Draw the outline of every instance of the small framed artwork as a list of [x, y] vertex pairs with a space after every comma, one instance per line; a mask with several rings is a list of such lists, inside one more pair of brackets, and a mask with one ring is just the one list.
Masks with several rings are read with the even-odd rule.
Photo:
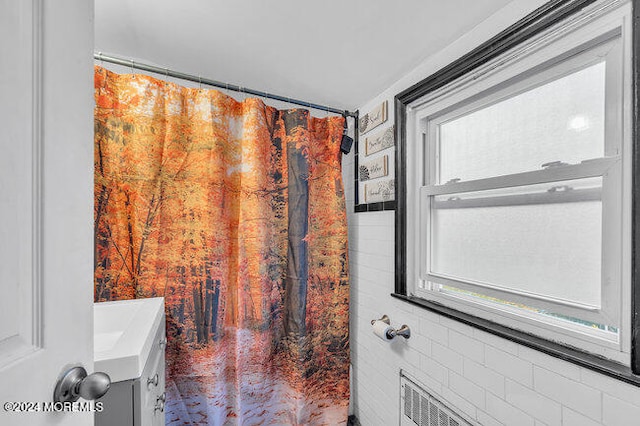
[[368, 156], [370, 155], [394, 146], [394, 126], [393, 126], [373, 134], [365, 138], [365, 155]]
[[383, 181], [371, 182], [365, 183], [365, 203], [386, 202], [391, 201], [395, 199], [395, 179], [388, 179]]
[[384, 101], [369, 112], [363, 116], [359, 118], [359, 128], [360, 134], [364, 134], [377, 127], [383, 123], [387, 121], [387, 101]]
[[359, 178], [360, 182], [387, 176], [388, 174], [388, 156], [384, 155], [373, 160], [367, 162], [363, 162], [359, 167]]

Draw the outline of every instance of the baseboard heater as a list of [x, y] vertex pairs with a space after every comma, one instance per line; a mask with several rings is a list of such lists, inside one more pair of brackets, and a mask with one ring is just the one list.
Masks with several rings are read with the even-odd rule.
[[400, 408], [401, 412], [400, 417], [400, 426], [474, 426], [475, 424], [462, 417], [454, 407], [438, 399], [431, 394], [424, 385], [420, 384], [417, 380], [402, 370], [400, 372], [400, 390], [401, 400]]

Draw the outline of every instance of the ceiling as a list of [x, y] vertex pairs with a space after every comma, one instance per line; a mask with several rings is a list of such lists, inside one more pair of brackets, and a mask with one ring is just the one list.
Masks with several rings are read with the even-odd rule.
[[511, 0], [347, 0], [318, 0], [314, 1], [284, 0], [95, 0], [95, 49], [100, 52], [133, 59], [216, 80], [343, 109], [355, 109], [377, 95], [428, 57], [449, 44], [507, 4]]

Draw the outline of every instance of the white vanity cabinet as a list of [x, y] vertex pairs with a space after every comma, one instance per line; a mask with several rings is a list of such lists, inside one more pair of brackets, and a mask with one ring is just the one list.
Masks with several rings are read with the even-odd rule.
[[[164, 406], [165, 404], [165, 353], [164, 349], [166, 345], [165, 328], [163, 323], [162, 328], [158, 330], [158, 334], [156, 340], [156, 344], [149, 357], [144, 370], [142, 376], [134, 381], [133, 391], [134, 411], [134, 425], [146, 426], [151, 425], [156, 426], [165, 424]], [[140, 407], [139, 411], [136, 407]]]
[[103, 403], [103, 411], [95, 414], [95, 426], [156, 426], [165, 424], [164, 406], [165, 402], [165, 349], [166, 345], [164, 303], [163, 297], [128, 301], [108, 302], [94, 304], [94, 322], [95, 368], [105, 372], [111, 377], [112, 383], [110, 390], [99, 401]]

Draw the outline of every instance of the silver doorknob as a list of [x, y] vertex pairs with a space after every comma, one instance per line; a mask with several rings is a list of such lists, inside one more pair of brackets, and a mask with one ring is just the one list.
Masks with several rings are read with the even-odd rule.
[[57, 383], [54, 392], [54, 402], [75, 402], [81, 397], [88, 400], [98, 399], [104, 395], [109, 390], [111, 383], [110, 377], [106, 373], [100, 372], [96, 372], [89, 375], [83, 367], [74, 367], [64, 373]]

